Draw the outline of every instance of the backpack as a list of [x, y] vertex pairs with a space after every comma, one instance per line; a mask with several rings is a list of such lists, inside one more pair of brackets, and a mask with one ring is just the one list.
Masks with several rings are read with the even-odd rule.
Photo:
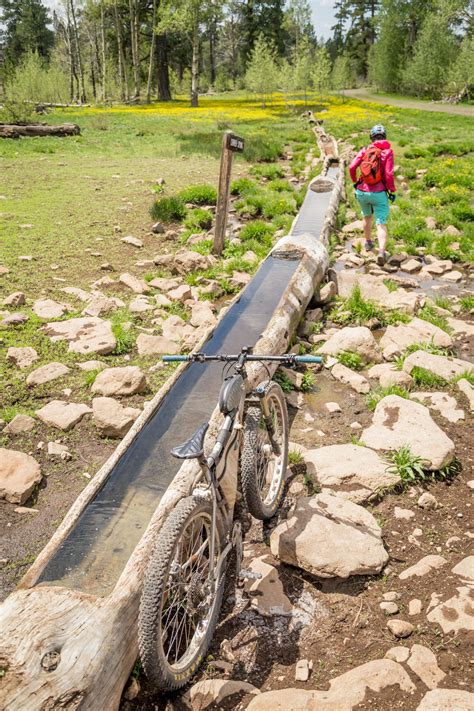
[[360, 166], [361, 181], [365, 182], [368, 185], [374, 185], [382, 181], [382, 171], [381, 158], [382, 150], [372, 145], [367, 148]]

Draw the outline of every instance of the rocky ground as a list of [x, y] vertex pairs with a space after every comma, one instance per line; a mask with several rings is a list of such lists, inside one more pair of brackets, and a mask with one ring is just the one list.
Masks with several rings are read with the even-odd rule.
[[[474, 709], [474, 696], [471, 692], [474, 567], [471, 497], [474, 487], [472, 433], [474, 390], [472, 386], [474, 326], [471, 313], [462, 310], [461, 300], [470, 291], [471, 273], [426, 255], [417, 259], [397, 254], [383, 270], [375, 266], [373, 256], [358, 249], [360, 224], [354, 221], [342, 230], [330, 281], [300, 326], [298, 348], [313, 344], [326, 356], [324, 369], [316, 374], [312, 392], [301, 393], [302, 374], [285, 374], [295, 387], [287, 395], [291, 418], [291, 469], [282, 512], [268, 525], [254, 522], [246, 536], [244, 565], [262, 578], [248, 581], [226, 605], [210, 654], [195, 683], [179, 697], [160, 698], [147, 688], [146, 679], [132, 680], [124, 696], [123, 709], [301, 709], [460, 710]], [[366, 325], [341, 325], [336, 322], [358, 283], [363, 299], [376, 303], [382, 311]], [[407, 447], [413, 464], [422, 463], [421, 474], [408, 475], [400, 459], [388, 464], [386, 451], [398, 452]], [[392, 325], [381, 326], [381, 313], [405, 314]], [[425, 319], [433, 312], [443, 318], [442, 328]]]

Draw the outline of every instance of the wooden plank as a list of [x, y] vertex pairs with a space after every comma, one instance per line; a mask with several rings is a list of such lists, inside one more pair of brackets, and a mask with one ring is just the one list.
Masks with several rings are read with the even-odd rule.
[[218, 195], [215, 230], [213, 246], [213, 253], [217, 255], [221, 255], [224, 248], [230, 190], [230, 184], [233, 156], [233, 150], [230, 146], [231, 136], [231, 132], [226, 132], [223, 137], [222, 142], [222, 146]]

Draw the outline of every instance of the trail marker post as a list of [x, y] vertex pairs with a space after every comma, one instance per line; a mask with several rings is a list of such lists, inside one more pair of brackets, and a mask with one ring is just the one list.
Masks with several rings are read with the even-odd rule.
[[245, 145], [244, 139], [228, 131], [223, 134], [218, 195], [216, 214], [216, 219], [215, 232], [213, 246], [213, 253], [218, 255], [222, 254], [224, 245], [227, 222], [229, 201], [231, 171], [233, 158], [233, 153], [238, 152], [242, 153]]

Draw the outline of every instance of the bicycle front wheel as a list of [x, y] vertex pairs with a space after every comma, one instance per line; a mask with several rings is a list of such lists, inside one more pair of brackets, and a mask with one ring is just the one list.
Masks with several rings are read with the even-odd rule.
[[160, 690], [173, 690], [184, 686], [194, 674], [205, 656], [215, 630], [222, 601], [225, 574], [215, 584], [211, 584], [210, 571], [214, 570], [223, 547], [223, 534], [217, 531], [214, 560], [210, 560], [210, 544], [212, 532], [212, 502], [196, 497], [189, 497], [180, 501], [163, 525], [147, 571], [139, 612], [139, 651], [147, 678]]
[[276, 454], [260, 407], [252, 407], [248, 408], [244, 423], [244, 431], [241, 461], [241, 475], [242, 493], [248, 509], [253, 516], [260, 520], [267, 520], [273, 516], [278, 508], [282, 497], [288, 461], [288, 417], [286, 404], [281, 387], [276, 383], [272, 381], [267, 386], [265, 398], [268, 404], [273, 428], [273, 439], [277, 444], [280, 451]]

